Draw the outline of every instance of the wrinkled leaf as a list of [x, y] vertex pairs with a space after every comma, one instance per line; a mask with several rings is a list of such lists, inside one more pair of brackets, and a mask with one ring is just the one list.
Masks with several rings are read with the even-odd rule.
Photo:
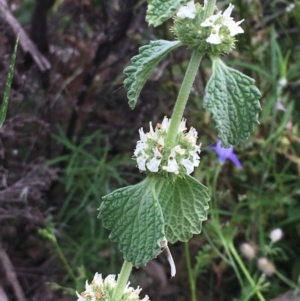
[[167, 181], [167, 179], [158, 181], [156, 185], [156, 190], [162, 209], [165, 222], [165, 236], [169, 242], [174, 243], [177, 241], [187, 241], [191, 238], [193, 234], [200, 234], [202, 227], [202, 221], [206, 220], [207, 218], [208, 203], [210, 198], [208, 194], [208, 189], [191, 176], [187, 176], [184, 178], [178, 178], [174, 181]]
[[124, 81], [124, 86], [128, 91], [127, 95], [129, 100], [129, 106], [134, 110], [138, 98], [141, 91], [150, 74], [153, 70], [166, 54], [180, 45], [180, 41], [172, 41], [159, 40], [155, 41], [151, 41], [149, 45], [142, 46], [139, 50], [140, 54], [133, 57], [131, 61], [132, 65], [125, 68], [124, 73], [128, 76]]
[[103, 197], [103, 201], [100, 207], [100, 212], [98, 218], [102, 219], [105, 228], [110, 229], [111, 233], [109, 237], [112, 241], [117, 242], [120, 250], [124, 255], [125, 259], [137, 267], [148, 262], [160, 253], [160, 243], [163, 237], [166, 237], [169, 242], [174, 243], [179, 240], [182, 241], [188, 241], [193, 235], [201, 233], [202, 221], [207, 220], [208, 200], [209, 202], [208, 189], [192, 177], [188, 176], [184, 178], [176, 178], [176, 181], [171, 178], [153, 177], [149, 177], [139, 184], [119, 189]]
[[215, 57], [213, 60], [213, 66], [212, 75], [205, 89], [204, 108], [212, 113], [219, 134], [218, 137], [222, 142], [222, 147], [227, 147], [238, 144], [242, 140], [246, 139], [254, 130], [255, 124], [258, 124], [258, 112], [262, 110], [258, 100], [261, 96], [260, 92], [254, 85], [255, 80], [234, 69], [227, 67], [219, 58]]
[[120, 250], [124, 255], [125, 259], [137, 267], [146, 263], [155, 257], [160, 253], [160, 242], [164, 236], [164, 223], [161, 208], [154, 192], [154, 183], [150, 178], [146, 178], [144, 181], [136, 185], [125, 187], [117, 190], [103, 197], [103, 201], [99, 209], [100, 211], [98, 218], [102, 219], [105, 228], [111, 229], [111, 233], [109, 237], [112, 241], [117, 242]]
[[183, 5], [190, 1], [188, 0], [148, 0], [148, 7], [146, 16], [146, 20], [149, 24], [150, 25], [157, 26], [161, 24], [165, 21], [172, 17], [182, 4]]

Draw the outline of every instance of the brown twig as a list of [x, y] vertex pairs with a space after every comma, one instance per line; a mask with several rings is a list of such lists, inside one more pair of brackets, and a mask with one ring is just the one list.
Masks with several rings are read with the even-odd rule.
[[0, 300], [3, 301], [8, 301], [8, 298], [5, 292], [1, 286], [0, 287]]
[[21, 287], [14, 271], [14, 268], [7, 254], [4, 249], [0, 246], [0, 260], [2, 264], [2, 266], [6, 274], [7, 278], [11, 285], [14, 291], [16, 297], [18, 301], [26, 301], [26, 300], [25, 296]]
[[17, 20], [11, 13], [7, 5], [6, 0], [0, 0], [0, 15], [7, 24], [11, 27], [14, 32], [16, 36], [19, 36], [19, 43], [25, 52], [31, 53], [30, 54], [37, 65], [42, 72], [44, 72], [49, 69], [51, 68], [51, 64], [49, 62], [40, 52], [35, 45], [28, 36], [20, 24]]

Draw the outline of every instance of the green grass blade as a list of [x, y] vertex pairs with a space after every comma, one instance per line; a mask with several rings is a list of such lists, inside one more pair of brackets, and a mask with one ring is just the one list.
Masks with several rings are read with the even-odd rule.
[[10, 64], [9, 71], [4, 93], [3, 99], [0, 110], [0, 128], [1, 128], [5, 120], [7, 111], [9, 97], [10, 95], [11, 86], [13, 77], [13, 73], [16, 59], [17, 50], [19, 38], [17, 38], [15, 45], [14, 50]]

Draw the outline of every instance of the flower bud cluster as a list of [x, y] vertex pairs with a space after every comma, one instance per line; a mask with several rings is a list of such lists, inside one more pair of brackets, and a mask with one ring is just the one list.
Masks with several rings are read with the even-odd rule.
[[[265, 257], [261, 257], [257, 259], [257, 266], [260, 271], [264, 274], [268, 276], [270, 276], [274, 274], [276, 270], [276, 269], [275, 265], [267, 258]], [[244, 243], [240, 245], [240, 250], [244, 257], [250, 260], [254, 259], [257, 255], [257, 248], [254, 244]], [[267, 249], [268, 251], [272, 244], [278, 242], [283, 237], [283, 233], [282, 229], [278, 228], [276, 228], [271, 231], [269, 235], [271, 242], [271, 243]]]
[[[95, 273], [93, 281], [89, 285], [86, 280], [85, 291], [80, 294], [76, 292], [78, 298], [77, 301], [112, 301], [112, 297], [116, 284], [115, 275], [108, 275], [103, 281], [102, 274]], [[147, 295], [142, 299], [139, 298], [139, 294], [142, 289], [138, 287], [137, 289], [134, 289], [128, 285], [131, 283], [129, 281], [124, 290], [121, 300], [124, 301], [151, 301]]]
[[150, 121], [150, 132], [144, 133], [143, 128], [139, 129], [140, 139], [137, 143], [134, 153], [134, 157], [137, 161], [137, 165], [140, 171], [155, 173], [169, 173], [183, 176], [187, 174], [191, 174], [193, 172], [194, 168], [198, 166], [200, 162], [200, 145], [196, 145], [197, 137], [197, 132], [192, 126], [188, 132], [186, 132], [186, 120], [184, 119], [181, 121], [179, 126], [175, 145], [171, 146], [166, 146], [165, 140], [169, 129], [171, 119], [164, 117], [162, 123], [156, 125], [154, 130]]
[[244, 20], [236, 22], [230, 16], [234, 7], [231, 3], [228, 8], [223, 13], [220, 11], [206, 19], [204, 15], [205, 7], [203, 7], [199, 4], [194, 4], [194, 1], [189, 1], [185, 6], [180, 7], [174, 19], [174, 26], [172, 29], [177, 37], [182, 43], [187, 45], [192, 49], [197, 51], [201, 54], [207, 54], [215, 56], [227, 53], [233, 49], [235, 44], [235, 40], [234, 36], [244, 32], [240, 25]]

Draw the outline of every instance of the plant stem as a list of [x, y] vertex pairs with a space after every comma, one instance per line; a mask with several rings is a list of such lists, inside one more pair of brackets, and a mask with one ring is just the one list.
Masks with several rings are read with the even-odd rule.
[[179, 92], [173, 112], [168, 133], [166, 140], [166, 146], [174, 146], [180, 122], [182, 119], [184, 111], [191, 89], [199, 67], [202, 57], [200, 54], [194, 51], [191, 58], [181, 87]]
[[[190, 92], [198, 70], [202, 57], [203, 56], [195, 51], [194, 50], [187, 69], [176, 101], [171, 120], [168, 132], [166, 139], [166, 145], [170, 147], [174, 146], [180, 122], [182, 119], [184, 111]], [[205, 6], [205, 10], [204, 14], [206, 18], [212, 15], [214, 11], [216, 3], [216, 0], [208, 0]]]
[[122, 268], [117, 280], [117, 284], [114, 291], [112, 298], [113, 301], [120, 301], [125, 288], [129, 278], [133, 265], [125, 260], [123, 264]]
[[217, 184], [220, 172], [221, 172], [223, 164], [218, 164], [216, 170], [215, 168], [215, 172], [212, 185], [212, 203], [211, 207], [212, 211], [212, 217], [215, 221], [219, 223], [219, 213], [217, 210], [217, 203], [218, 205], [217, 196]]
[[216, 0], [207, 0], [207, 4], [205, 6], [205, 10], [204, 14], [205, 18], [206, 18], [210, 17], [213, 13], [216, 5]]
[[190, 284], [191, 296], [191, 300], [193, 301], [197, 301], [196, 294], [196, 289], [195, 280], [193, 276], [193, 273], [191, 265], [191, 260], [190, 255], [188, 242], [184, 242], [184, 249], [186, 258], [186, 262], [187, 266], [189, 280]]
[[266, 301], [265, 299], [259, 290], [256, 289], [256, 285], [253, 279], [249, 273], [247, 269], [243, 263], [232, 242], [231, 241], [228, 245], [231, 252], [233, 256], [239, 265], [245, 276], [255, 292], [260, 301]]
[[295, 290], [299, 290], [300, 288], [299, 286], [298, 286], [282, 274], [276, 270], [275, 273], [279, 279], [289, 286], [293, 289]]
[[62, 262], [66, 269], [70, 277], [73, 281], [76, 287], [78, 288], [78, 281], [73, 271], [63, 253], [57, 241], [56, 237], [52, 231], [51, 233], [53, 237], [52, 241], [55, 247], [57, 253]]

